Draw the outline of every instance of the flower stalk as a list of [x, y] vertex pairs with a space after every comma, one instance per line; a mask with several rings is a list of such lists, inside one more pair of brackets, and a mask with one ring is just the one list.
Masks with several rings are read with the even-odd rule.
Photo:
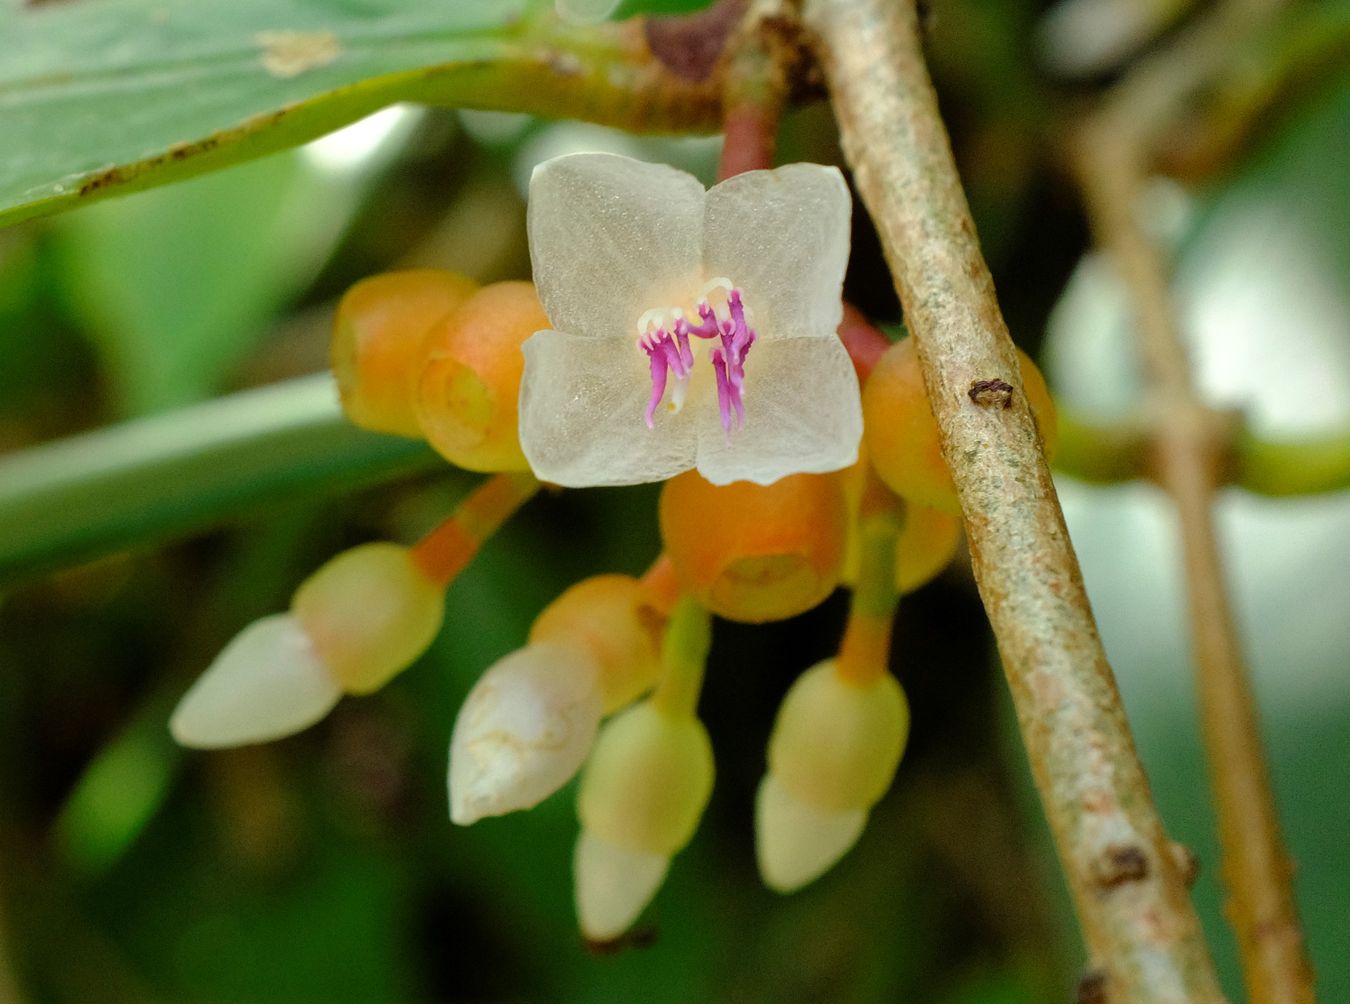
[[462, 502], [451, 515], [425, 535], [412, 547], [413, 558], [425, 574], [434, 582], [445, 585], [452, 581], [472, 559], [481, 545], [487, 540], [523, 505], [539, 491], [541, 484], [530, 475], [523, 473], [501, 473], [486, 479]]
[[896, 581], [896, 553], [901, 524], [899, 501], [878, 485], [872, 484], [864, 500], [860, 523], [859, 572], [837, 661], [840, 676], [856, 684], [864, 684], [887, 672], [894, 616], [899, 597]]
[[711, 646], [711, 624], [708, 609], [688, 596], [681, 598], [674, 607], [668, 624], [662, 651], [663, 674], [651, 698], [654, 707], [670, 716], [693, 717], [702, 687], [708, 653]]

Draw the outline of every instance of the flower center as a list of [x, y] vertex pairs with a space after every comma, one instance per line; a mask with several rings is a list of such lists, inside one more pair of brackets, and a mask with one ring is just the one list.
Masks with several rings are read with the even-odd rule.
[[[687, 386], [695, 362], [690, 337], [716, 342], [707, 353], [715, 374], [721, 422], [729, 445], [732, 430], [740, 428], [744, 422], [745, 361], [750, 348], [758, 339], [757, 332], [750, 326], [740, 290], [727, 279], [720, 277], [707, 282], [696, 306], [698, 324], [691, 323], [680, 308], [647, 310], [638, 321], [639, 336], [637, 344], [649, 357], [652, 391], [644, 416], [648, 427], [653, 428], [656, 409], [665, 397], [670, 375], [676, 377], [667, 408], [677, 413], [683, 406]], [[710, 301], [710, 294], [719, 302], [717, 307]]]

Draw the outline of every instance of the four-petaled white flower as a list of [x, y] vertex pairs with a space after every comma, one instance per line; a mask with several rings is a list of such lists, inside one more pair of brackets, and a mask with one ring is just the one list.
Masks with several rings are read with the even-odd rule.
[[694, 177], [673, 168], [606, 154], [576, 154], [550, 160], [536, 167], [530, 185], [528, 225], [534, 282], [554, 330], [537, 332], [524, 343], [525, 366], [520, 399], [520, 440], [526, 456], [539, 479], [570, 487], [631, 484], [663, 480], [694, 467], [714, 485], [746, 479], [766, 485], [792, 473], [836, 471], [855, 462], [862, 426], [857, 378], [836, 330], [841, 317], [841, 288], [849, 247], [850, 197], [839, 170], [807, 163], [739, 174], [706, 191]]

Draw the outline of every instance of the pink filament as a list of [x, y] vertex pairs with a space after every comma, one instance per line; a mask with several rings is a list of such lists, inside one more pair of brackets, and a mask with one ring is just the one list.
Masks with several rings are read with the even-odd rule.
[[663, 398], [671, 371], [681, 383], [689, 380], [695, 360], [689, 342], [691, 336], [706, 340], [717, 338], [721, 343], [709, 353], [716, 380], [720, 418], [729, 446], [732, 430], [743, 427], [745, 416], [744, 400], [745, 362], [751, 347], [759, 338], [756, 332], [747, 322], [740, 289], [732, 289], [728, 295], [726, 319], [719, 318], [715, 309], [705, 301], [698, 305], [699, 323], [694, 325], [679, 316], [669, 332], [663, 327], [641, 337], [637, 343], [649, 356], [653, 389], [644, 416], [648, 427], [653, 428], [656, 409]]

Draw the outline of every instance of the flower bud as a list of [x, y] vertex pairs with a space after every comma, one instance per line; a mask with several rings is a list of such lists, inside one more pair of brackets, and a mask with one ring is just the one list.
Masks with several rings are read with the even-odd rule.
[[714, 772], [712, 752], [705, 728], [693, 716], [668, 712], [647, 701], [626, 710], [605, 725], [583, 773], [578, 799], [578, 815], [583, 828], [575, 856], [577, 913], [585, 935], [598, 940], [612, 938], [630, 926], [658, 888], [670, 858], [689, 842], [711, 794]]
[[280, 614], [263, 618], [244, 628], [223, 650], [179, 702], [170, 720], [170, 732], [181, 745], [198, 748], [220, 748], [270, 741], [300, 731], [324, 717], [342, 695], [338, 681], [320, 659], [303, 627], [290, 615]]
[[[876, 365], [863, 389], [863, 406], [867, 452], [879, 476], [893, 491], [909, 502], [915, 502], [954, 514], [960, 513], [955, 487], [940, 447], [939, 433], [924, 384], [914, 339], [909, 337], [891, 346]], [[1022, 382], [1048, 457], [1053, 455], [1056, 442], [1056, 419], [1054, 405], [1041, 373], [1030, 358], [1018, 350]]]
[[358, 282], [345, 293], [336, 313], [331, 350], [332, 366], [345, 412], [354, 424], [375, 431], [421, 438], [414, 404], [417, 384], [426, 356], [423, 340], [434, 324], [469, 298], [477, 285], [465, 277], [438, 269], [421, 269], [377, 275]]
[[630, 928], [661, 886], [668, 871], [671, 859], [669, 855], [634, 850], [608, 842], [585, 831], [579, 835], [574, 854], [575, 904], [580, 929], [588, 940], [598, 942], [613, 940]]
[[571, 586], [546, 607], [534, 622], [529, 636], [531, 642], [554, 642], [581, 647], [595, 659], [606, 714], [629, 704], [654, 684], [660, 667], [660, 616], [649, 607], [641, 583], [629, 575], [607, 574], [588, 578]]
[[[914, 502], [906, 502], [903, 507], [903, 517], [896, 545], [895, 566], [895, 586], [900, 593], [909, 593], [928, 583], [950, 564], [960, 547], [962, 528], [960, 518], [953, 514]], [[856, 518], [850, 521], [845, 559], [841, 581], [850, 586], [857, 582], [861, 553], [860, 521]], [[858, 469], [865, 465], [865, 460], [858, 465], [845, 471], [845, 491], [851, 512], [858, 513], [867, 471]]]
[[448, 782], [452, 821], [464, 826], [483, 818], [532, 807], [570, 781], [590, 751], [601, 719], [602, 702], [595, 662], [579, 648], [538, 641], [505, 656], [485, 672], [462, 705], [452, 733]]
[[840, 811], [818, 808], [797, 798], [771, 772], [761, 781], [756, 800], [756, 856], [762, 879], [769, 888], [784, 893], [795, 891], [819, 877], [837, 862], [856, 842], [866, 823], [868, 810], [860, 808]]
[[744, 481], [715, 487], [693, 471], [671, 479], [663, 488], [660, 503], [660, 523], [663, 543], [687, 592], [726, 619], [755, 623], [786, 618], [808, 610], [823, 601], [838, 583], [844, 557], [846, 530], [846, 503], [839, 475], [802, 474], [785, 477], [767, 486]]
[[952, 514], [916, 503], [905, 505], [903, 521], [896, 546], [896, 587], [900, 593], [908, 593], [929, 582], [951, 563], [960, 545], [962, 529], [960, 518]]
[[437, 451], [458, 467], [479, 471], [524, 471], [530, 469], [520, 448], [517, 411], [524, 360], [520, 345], [535, 332], [551, 327], [530, 282], [500, 282], [484, 287], [436, 325], [429, 335], [427, 361], [421, 372], [416, 395], [416, 411], [422, 432]]
[[892, 782], [907, 737], [909, 713], [902, 689], [890, 674], [880, 674], [863, 681], [844, 678], [830, 659], [805, 672], [792, 687], [779, 711], [768, 749], [769, 771], [757, 798], [757, 851], [761, 873], [767, 885], [780, 891], [791, 891], [819, 876], [850, 848], [861, 831], [867, 814]]
[[409, 549], [386, 541], [361, 545], [340, 554], [321, 567], [301, 585], [292, 598], [292, 614], [310, 638], [317, 654], [347, 692], [359, 695], [377, 690], [424, 652], [438, 633], [443, 617], [443, 588], [424, 575]]
[[834, 660], [826, 660], [804, 673], [791, 687], [779, 711], [768, 749], [769, 769], [794, 795], [814, 806], [837, 810], [867, 808], [876, 803], [891, 783], [907, 738], [909, 715], [904, 694], [894, 677], [885, 673], [863, 683], [844, 678], [837, 672]]

